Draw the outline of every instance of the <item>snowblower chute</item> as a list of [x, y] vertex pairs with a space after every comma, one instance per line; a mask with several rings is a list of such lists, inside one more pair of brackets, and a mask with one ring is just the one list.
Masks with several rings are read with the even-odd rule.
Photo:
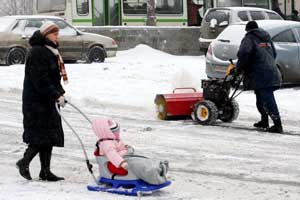
[[[198, 92], [197, 92], [195, 88], [175, 88], [172, 94], [160, 94], [156, 95], [155, 101], [156, 107], [157, 108], [158, 118], [165, 120], [174, 117], [190, 117], [194, 109], [195, 104], [198, 102], [203, 100], [203, 94]], [[187, 92], [188, 90], [192, 90], [192, 92]]]

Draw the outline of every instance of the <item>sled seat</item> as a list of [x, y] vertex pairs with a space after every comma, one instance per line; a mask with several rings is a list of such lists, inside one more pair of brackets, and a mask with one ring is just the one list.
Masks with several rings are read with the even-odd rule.
[[121, 176], [126, 176], [128, 173], [128, 171], [121, 167], [117, 167], [112, 164], [111, 162], [107, 162], [107, 167], [109, 171], [113, 174], [115, 174]]

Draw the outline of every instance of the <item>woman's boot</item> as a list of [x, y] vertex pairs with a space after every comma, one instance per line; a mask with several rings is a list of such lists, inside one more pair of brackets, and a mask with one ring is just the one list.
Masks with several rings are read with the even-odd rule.
[[52, 146], [51, 148], [45, 149], [41, 151], [40, 152], [39, 156], [40, 154], [41, 170], [39, 176], [41, 180], [53, 181], [57, 181], [64, 180], [64, 178], [63, 177], [59, 177], [55, 175], [50, 171], [50, 167], [52, 152]]
[[26, 149], [24, 153], [24, 157], [17, 162], [16, 165], [16, 166], [19, 170], [20, 175], [26, 179], [28, 180], [32, 180], [29, 169], [29, 165], [32, 160], [36, 155], [39, 151], [39, 149], [30, 145], [29, 145], [27, 149]]

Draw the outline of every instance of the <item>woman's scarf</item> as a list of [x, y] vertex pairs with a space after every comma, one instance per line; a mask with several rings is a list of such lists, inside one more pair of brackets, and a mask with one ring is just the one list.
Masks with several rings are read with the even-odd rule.
[[67, 73], [65, 67], [64, 62], [58, 50], [58, 49], [51, 47], [53, 46], [45, 45], [46, 49], [47, 48], [57, 57], [59, 69], [60, 69], [60, 73], [63, 78], [63, 80], [64, 84], [68, 84], [68, 80]]

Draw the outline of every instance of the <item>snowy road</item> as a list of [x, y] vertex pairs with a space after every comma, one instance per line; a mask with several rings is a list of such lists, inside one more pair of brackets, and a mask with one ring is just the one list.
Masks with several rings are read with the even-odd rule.
[[[240, 131], [219, 127], [206, 127], [195, 125], [190, 121], [175, 121], [163, 122], [150, 117], [146, 121], [147, 113], [140, 109], [138, 117], [133, 117], [133, 108], [107, 109], [96, 109], [97, 105], [85, 105], [83, 110], [93, 119], [102, 115], [114, 117], [122, 124], [125, 133], [121, 136], [138, 150], [149, 156], [169, 159], [171, 166], [169, 177], [173, 182], [172, 186], [146, 199], [298, 199], [300, 195], [300, 150], [300, 136], [264, 134], [258, 132]], [[126, 199], [130, 197], [116, 197], [116, 195], [93, 193], [85, 190], [86, 183], [91, 182], [91, 178], [86, 171], [82, 153], [79, 144], [70, 131], [66, 126], [66, 147], [62, 149], [56, 148], [53, 161], [54, 171], [66, 178], [66, 182], [58, 183], [28, 182], [19, 177], [14, 167], [15, 162], [21, 155], [25, 147], [21, 142], [22, 122], [21, 108], [21, 91], [16, 90], [12, 91], [0, 91], [0, 96], [6, 98], [0, 100], [1, 111], [0, 116], [1, 121], [0, 138], [2, 142], [0, 148], [1, 162], [0, 169], [2, 173], [0, 181], [0, 199], [38, 199], [44, 196], [48, 199], [79, 199], [87, 198], [92, 199]], [[69, 107], [64, 110], [65, 115], [80, 134], [89, 152], [93, 152], [93, 146], [95, 142], [95, 138], [87, 123], [73, 110]], [[35, 159], [31, 167], [34, 178], [38, 175], [39, 166], [38, 159]], [[250, 124], [249, 119], [242, 113], [236, 124]], [[291, 122], [290, 128], [294, 127], [293, 122]]]
[[[284, 129], [299, 135], [282, 135], [227, 128], [195, 125], [190, 120], [178, 121], [161, 121], [156, 119], [153, 101], [156, 93], [171, 91], [173, 86], [169, 81], [178, 70], [184, 65], [199, 80], [204, 76], [203, 57], [188, 57], [172, 56], [143, 47], [122, 52], [115, 58], [107, 59], [107, 63], [86, 65], [85, 64], [67, 65], [71, 85], [65, 87], [68, 92], [67, 97], [80, 108], [92, 119], [105, 116], [112, 117], [120, 123], [123, 132], [121, 136], [125, 142], [135, 147], [136, 151], [147, 156], [168, 159], [170, 163], [170, 170], [168, 177], [173, 182], [171, 186], [151, 196], [143, 197], [150, 200], [224, 200], [296, 200], [300, 199], [300, 131], [299, 124], [300, 102], [300, 89], [286, 89], [275, 92], [283, 120]], [[38, 175], [40, 167], [38, 156], [34, 159], [30, 167], [34, 181], [27, 181], [20, 177], [15, 167], [15, 163], [22, 155], [26, 147], [22, 142], [22, 133], [21, 94], [24, 66], [13, 66], [0, 68], [0, 170], [0, 200], [80, 200], [84, 199], [95, 200], [135, 199], [136, 198], [87, 191], [86, 186], [92, 180], [86, 168], [82, 151], [78, 142], [68, 127], [64, 123], [65, 137], [65, 148], [55, 148], [52, 165], [54, 173], [64, 176], [67, 180], [56, 183], [49, 183], [38, 181]], [[68, 105], [63, 111], [64, 115], [80, 135], [94, 164], [94, 173], [98, 174], [96, 165], [92, 156], [96, 139], [88, 123]], [[240, 105], [240, 117], [231, 125], [251, 127], [253, 123], [258, 120], [253, 93], [244, 92], [237, 99]], [[147, 60], [142, 56], [147, 52]]]

